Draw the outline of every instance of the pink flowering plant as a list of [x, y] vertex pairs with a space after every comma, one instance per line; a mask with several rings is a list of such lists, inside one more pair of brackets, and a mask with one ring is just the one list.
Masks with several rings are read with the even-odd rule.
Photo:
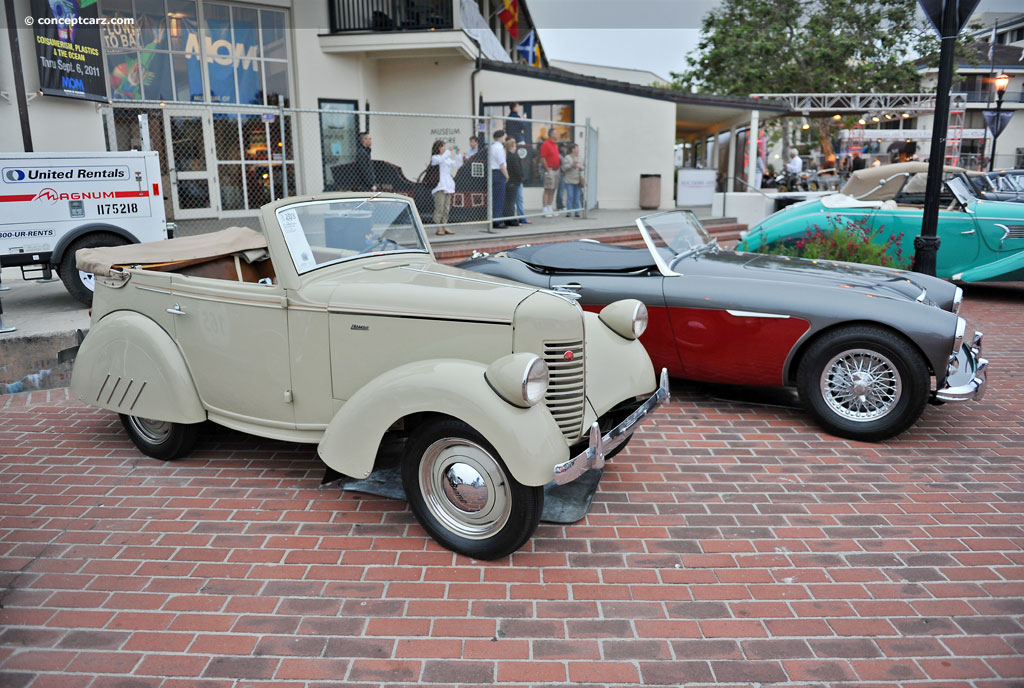
[[905, 269], [910, 267], [910, 259], [903, 256], [902, 247], [903, 233], [884, 236], [884, 226], [872, 231], [867, 225], [868, 218], [864, 217], [856, 220], [845, 219], [840, 216], [827, 216], [828, 227], [823, 229], [816, 224], [809, 228], [803, 237], [795, 240], [790, 239], [760, 246], [756, 252], [811, 259], [841, 261]]

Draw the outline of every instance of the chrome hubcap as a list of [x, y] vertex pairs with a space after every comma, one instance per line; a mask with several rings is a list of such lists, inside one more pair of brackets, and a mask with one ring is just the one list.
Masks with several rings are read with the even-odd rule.
[[896, 406], [902, 396], [902, 382], [898, 371], [892, 361], [880, 353], [865, 349], [856, 349], [843, 352], [831, 359], [824, 368], [820, 382], [820, 389], [827, 406], [838, 415], [846, 419], [861, 422], [873, 421], [888, 415]]
[[490, 453], [475, 443], [459, 438], [442, 438], [428, 447], [420, 461], [419, 484], [427, 510], [447, 529], [459, 536], [471, 539], [485, 539], [499, 532], [508, 522], [511, 505], [511, 493], [504, 470]]
[[171, 432], [172, 423], [133, 416], [129, 416], [130, 423], [137, 433], [153, 444], [159, 444], [167, 440]]

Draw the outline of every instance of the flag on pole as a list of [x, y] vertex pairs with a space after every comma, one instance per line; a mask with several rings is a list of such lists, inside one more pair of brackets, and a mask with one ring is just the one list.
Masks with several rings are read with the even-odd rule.
[[993, 26], [992, 33], [990, 39], [990, 46], [988, 50], [988, 57], [990, 64], [994, 62], [994, 48], [996, 44], [997, 40], [997, 33], [998, 21], [996, 21]]
[[498, 17], [510, 35], [514, 38], [518, 38], [519, 28], [519, 13], [518, 0], [504, 0], [504, 8], [498, 13]]
[[542, 66], [540, 56], [540, 46], [534, 31], [531, 31], [516, 48], [517, 51], [526, 62], [534, 66]]

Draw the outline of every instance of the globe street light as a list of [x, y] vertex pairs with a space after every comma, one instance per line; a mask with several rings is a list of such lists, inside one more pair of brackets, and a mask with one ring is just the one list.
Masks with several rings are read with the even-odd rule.
[[993, 171], [997, 140], [1001, 129], [1001, 108], [1005, 92], [1008, 86], [1010, 77], [1004, 73], [995, 78], [995, 86], [997, 94], [997, 101], [996, 114], [993, 126], [993, 137], [992, 152], [989, 167], [989, 172]]

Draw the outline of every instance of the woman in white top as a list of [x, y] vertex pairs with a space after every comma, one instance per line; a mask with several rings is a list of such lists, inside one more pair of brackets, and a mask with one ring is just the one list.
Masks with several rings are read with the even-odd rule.
[[458, 155], [458, 146], [447, 150], [444, 140], [436, 140], [432, 146], [431, 167], [437, 167], [437, 183], [432, 192], [434, 200], [434, 224], [438, 226], [436, 230], [436, 235], [455, 234], [455, 232], [447, 228], [451, 204], [451, 195], [455, 192], [454, 174], [461, 166], [463, 162], [461, 156]]

